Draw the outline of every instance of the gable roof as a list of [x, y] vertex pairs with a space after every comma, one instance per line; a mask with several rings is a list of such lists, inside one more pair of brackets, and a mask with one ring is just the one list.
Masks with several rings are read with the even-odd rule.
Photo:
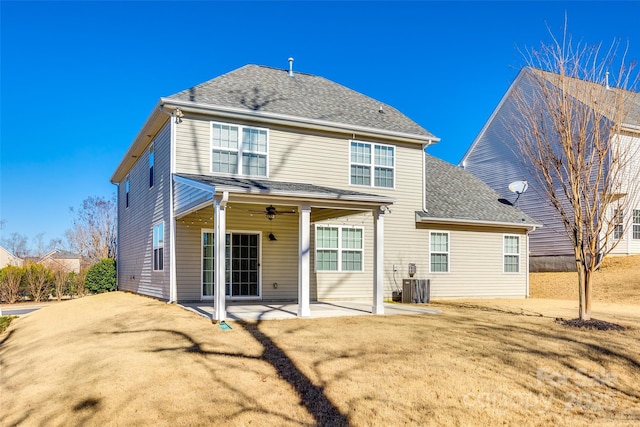
[[611, 120], [616, 121], [616, 112], [609, 108], [611, 105], [615, 105], [614, 97], [620, 100], [624, 103], [624, 117], [622, 118], [623, 124], [634, 126], [640, 126], [640, 93], [630, 90], [617, 88], [612, 86], [607, 87], [604, 82], [594, 82], [580, 79], [568, 76], [562, 76], [559, 74], [530, 67], [524, 67], [523, 71], [535, 77], [540, 77], [554, 86], [560, 88], [564, 82], [567, 93], [576, 99], [588, 105], [594, 105], [593, 99], [584, 99], [591, 96], [597, 100], [606, 99], [606, 102], [599, 102], [595, 103], [600, 107], [599, 113]]
[[296, 72], [291, 76], [287, 70], [249, 64], [208, 81], [167, 97], [166, 100], [176, 100], [243, 110], [250, 112], [283, 115], [318, 121], [424, 136], [436, 140], [435, 136], [400, 112], [395, 108], [322, 77], [304, 73]]
[[80, 255], [64, 250], [55, 248], [41, 257], [40, 261], [47, 259], [81, 259]]
[[533, 219], [516, 207], [512, 206], [497, 193], [481, 180], [465, 170], [425, 153], [426, 193], [426, 212], [420, 211], [416, 212], [416, 219], [421, 222], [432, 222], [455, 223], [486, 225], [500, 225], [509, 227], [530, 228], [542, 226]]
[[258, 121], [266, 125], [271, 124], [346, 133], [356, 138], [368, 138], [373, 137], [426, 145], [440, 141], [437, 137], [394, 108], [388, 105], [319, 76], [297, 72], [290, 76], [286, 70], [250, 64], [167, 97], [161, 97], [118, 165], [111, 178], [112, 183], [121, 182], [142, 152], [177, 109], [198, 114], [212, 114], [222, 119]]

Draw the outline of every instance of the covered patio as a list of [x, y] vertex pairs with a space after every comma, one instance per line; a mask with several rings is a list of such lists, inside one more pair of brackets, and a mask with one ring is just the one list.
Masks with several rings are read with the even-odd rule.
[[[294, 302], [262, 302], [248, 303], [228, 302], [226, 306], [226, 312], [228, 320], [245, 321], [280, 320], [298, 318], [299, 305]], [[334, 301], [336, 302], [313, 302], [309, 303], [310, 313], [309, 318], [338, 317], [372, 315], [372, 302]], [[391, 303], [384, 303], [384, 315], [413, 315], [440, 314], [441, 310], [423, 305]], [[181, 307], [209, 318], [214, 319], [214, 308], [212, 303], [200, 302], [180, 303]]]

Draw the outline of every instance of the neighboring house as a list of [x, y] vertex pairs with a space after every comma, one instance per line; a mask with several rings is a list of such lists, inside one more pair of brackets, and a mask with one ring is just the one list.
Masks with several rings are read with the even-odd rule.
[[[518, 207], [544, 226], [530, 235], [531, 271], [552, 271], [575, 270], [573, 246], [554, 208], [548, 201], [542, 191], [537, 191], [534, 181], [527, 172], [522, 160], [517, 154], [518, 149], [509, 129], [517, 110], [515, 103], [515, 94], [517, 90], [530, 90], [533, 72], [555, 86], [558, 75], [531, 68], [523, 68], [518, 75], [460, 162], [460, 166], [477, 176], [505, 198], [515, 197], [508, 189], [510, 183], [517, 180], [526, 180], [530, 182], [529, 191], [522, 195], [518, 202]], [[633, 92], [625, 92], [628, 112], [622, 127], [624, 133], [612, 137], [631, 147], [640, 145], [640, 94]], [[621, 240], [611, 254], [640, 254], [640, 205], [622, 213], [629, 216], [630, 225], [626, 231], [617, 235]], [[574, 85], [596, 85], [597, 83], [573, 80]], [[566, 91], [572, 97], [571, 84]], [[626, 197], [637, 200], [632, 193]], [[635, 168], [640, 163], [639, 158], [635, 163]]]
[[18, 266], [23, 266], [23, 259], [16, 256], [4, 247], [0, 246], [0, 269], [5, 267], [9, 265]]
[[[487, 216], [465, 215], [470, 205], [451, 214], [437, 207], [440, 199], [429, 199], [450, 184], [441, 174], [457, 178], [457, 170], [432, 161], [423, 150], [439, 139], [392, 107], [318, 76], [250, 64], [169, 97], [160, 99], [110, 179], [118, 186], [118, 288], [174, 302], [213, 300], [216, 320], [225, 320], [225, 300], [297, 300], [299, 317], [310, 315], [309, 302], [319, 300], [370, 300], [373, 313], [383, 313], [383, 303], [408, 275], [408, 264], [416, 264], [416, 278], [430, 278], [433, 297], [486, 296], [527, 296], [527, 233], [536, 225], [511, 206], [512, 217], [487, 209]], [[435, 183], [425, 193], [425, 176]]]
[[81, 258], [79, 255], [59, 249], [54, 249], [37, 260], [37, 263], [41, 264], [52, 270], [62, 269], [69, 272], [79, 273], [81, 266]]

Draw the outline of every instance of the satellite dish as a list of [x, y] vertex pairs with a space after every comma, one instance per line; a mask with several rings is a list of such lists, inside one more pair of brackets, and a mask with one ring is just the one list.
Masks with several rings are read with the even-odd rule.
[[518, 195], [517, 196], [517, 197], [513, 204], [515, 206], [519, 198], [528, 188], [528, 182], [526, 181], [515, 181], [511, 183], [510, 183], [508, 188], [512, 192]]
[[510, 183], [508, 189], [512, 192], [518, 195], [518, 196], [523, 193], [528, 189], [528, 182], [526, 181], [515, 181], [511, 183]]

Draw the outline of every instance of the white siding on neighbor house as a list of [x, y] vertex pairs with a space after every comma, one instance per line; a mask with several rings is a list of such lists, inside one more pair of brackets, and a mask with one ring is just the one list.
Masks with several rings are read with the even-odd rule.
[[[626, 229], [622, 239], [618, 243], [611, 253], [615, 255], [623, 255], [640, 254], [640, 239], [633, 239], [633, 210], [640, 210], [640, 137], [635, 134], [624, 134], [620, 136], [619, 141], [622, 147], [622, 151], [629, 156], [628, 166], [623, 173], [627, 186], [621, 191], [626, 194], [623, 203], [627, 204], [626, 208], [624, 212]], [[612, 206], [612, 214], [616, 206]]]
[[508, 190], [509, 184], [514, 181], [525, 180], [529, 182], [529, 190], [521, 196], [518, 202], [518, 207], [543, 226], [535, 231], [530, 235], [530, 250], [532, 256], [549, 256], [573, 254], [573, 247], [557, 214], [556, 210], [549, 202], [541, 188], [537, 188], [534, 181], [523, 165], [520, 156], [516, 154], [518, 150], [517, 143], [505, 125], [516, 112], [511, 98], [507, 97], [503, 101], [463, 159], [462, 164], [464, 168], [478, 177], [487, 184], [505, 199], [511, 202], [515, 201], [516, 195]]
[[[170, 238], [171, 225], [169, 220], [170, 208], [170, 187], [171, 183], [170, 168], [170, 122], [154, 137], [154, 186], [149, 188], [149, 148], [148, 146], [129, 172], [130, 185], [129, 208], [125, 207], [125, 179], [118, 185], [118, 288], [162, 299], [169, 299], [169, 287], [170, 267], [169, 256], [171, 243]], [[153, 271], [153, 226], [164, 221], [164, 271]]]
[[[421, 224], [418, 231], [424, 232], [425, 246], [429, 245], [428, 234], [433, 231], [449, 231], [449, 272], [444, 272], [419, 274], [415, 277], [430, 279], [431, 283], [431, 299], [460, 298], [490, 298], [509, 297], [518, 298], [527, 296], [527, 275], [526, 234], [509, 229], [498, 229], [482, 227], [446, 227], [434, 225]], [[505, 235], [519, 235], [519, 273], [505, 273], [503, 245]]]

